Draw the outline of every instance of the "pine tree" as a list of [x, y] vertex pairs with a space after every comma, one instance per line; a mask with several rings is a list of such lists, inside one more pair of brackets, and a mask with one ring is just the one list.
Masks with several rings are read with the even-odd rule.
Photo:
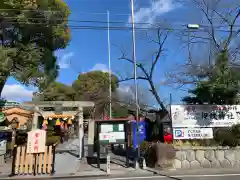
[[217, 104], [221, 105], [226, 104], [237, 104], [238, 102], [239, 89], [240, 75], [237, 68], [230, 65], [229, 60], [229, 55], [227, 51], [223, 51], [218, 54], [213, 67], [210, 73], [205, 76], [200, 82], [198, 82], [195, 89], [188, 91], [192, 95], [188, 96], [187, 96], [182, 99], [184, 103], [191, 104]]

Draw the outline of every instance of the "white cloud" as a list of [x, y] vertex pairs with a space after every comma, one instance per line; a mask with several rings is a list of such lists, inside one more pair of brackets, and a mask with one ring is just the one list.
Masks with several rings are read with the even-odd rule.
[[74, 53], [72, 52], [71, 52], [64, 54], [61, 58], [60, 56], [59, 65], [61, 69], [66, 69], [71, 67], [71, 60], [70, 60], [74, 55]]
[[10, 85], [5, 85], [2, 92], [2, 97], [6, 99], [6, 100], [10, 100], [19, 101], [29, 100], [31, 99], [33, 95], [33, 91], [31, 90], [29, 90], [23, 86], [18, 84], [14, 84]]
[[[175, 3], [174, 0], [154, 0], [156, 1], [152, 1], [149, 7], [147, 7], [137, 8], [136, 12], [135, 13], [135, 23], [146, 23], [153, 24], [156, 20], [157, 17], [163, 14], [171, 11], [178, 7], [179, 7], [180, 4]], [[129, 17], [128, 22], [131, 23], [131, 17]]]
[[120, 85], [120, 87], [118, 89], [119, 92], [122, 93], [126, 93], [133, 94], [133, 90], [132, 90], [131, 86], [127, 85]]
[[107, 66], [104, 64], [98, 63], [94, 65], [94, 67], [89, 71], [96, 71], [109, 72], [109, 70]]

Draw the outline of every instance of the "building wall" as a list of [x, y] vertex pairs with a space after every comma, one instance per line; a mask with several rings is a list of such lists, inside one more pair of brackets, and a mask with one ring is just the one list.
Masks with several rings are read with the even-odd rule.
[[177, 169], [189, 169], [208, 168], [239, 168], [240, 166], [240, 147], [233, 148], [225, 147], [185, 147], [187, 148], [181, 147], [183, 148], [176, 149], [176, 156], [174, 160], [173, 161], [173, 167]]
[[14, 119], [12, 118], [17, 118], [19, 122], [19, 127], [27, 123], [29, 121], [27, 120], [32, 120], [33, 114], [31, 111], [28, 111], [21, 108], [16, 107], [14, 108], [5, 109], [3, 112], [4, 112], [6, 117], [9, 122], [10, 122]]
[[24, 125], [26, 122], [27, 124], [27, 122], [29, 118], [30, 117], [28, 117], [21, 115], [20, 115], [16, 113], [17, 114], [6, 115], [8, 116], [6, 116], [9, 122], [11, 122], [13, 118], [17, 117], [15, 118], [17, 118], [19, 122], [19, 126]]

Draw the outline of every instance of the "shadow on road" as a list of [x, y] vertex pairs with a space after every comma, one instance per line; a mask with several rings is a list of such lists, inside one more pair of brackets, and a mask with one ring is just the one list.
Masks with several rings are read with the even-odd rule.
[[175, 180], [182, 180], [182, 179], [174, 177], [161, 173], [158, 172], [157, 174], [155, 171], [147, 170], [154, 173], [152, 174], [163, 176], [170, 179]]

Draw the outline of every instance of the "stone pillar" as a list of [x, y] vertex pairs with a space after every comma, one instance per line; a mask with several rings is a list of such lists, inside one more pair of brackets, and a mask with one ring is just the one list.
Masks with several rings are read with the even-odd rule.
[[93, 119], [89, 119], [88, 122], [88, 157], [92, 157], [94, 153], [94, 143], [95, 127], [95, 121]]
[[32, 130], [37, 129], [38, 125], [38, 113], [36, 112], [34, 112], [32, 124]]
[[1, 166], [5, 164], [5, 160], [4, 153], [3, 155], [1, 151], [0, 154], [1, 152], [0, 157], [0, 164]]
[[83, 153], [84, 148], [83, 145], [84, 147], [83, 141], [84, 135], [83, 120], [83, 108], [81, 107], [79, 107], [78, 110], [79, 111], [78, 116], [79, 133], [79, 159], [81, 159], [84, 152]]

